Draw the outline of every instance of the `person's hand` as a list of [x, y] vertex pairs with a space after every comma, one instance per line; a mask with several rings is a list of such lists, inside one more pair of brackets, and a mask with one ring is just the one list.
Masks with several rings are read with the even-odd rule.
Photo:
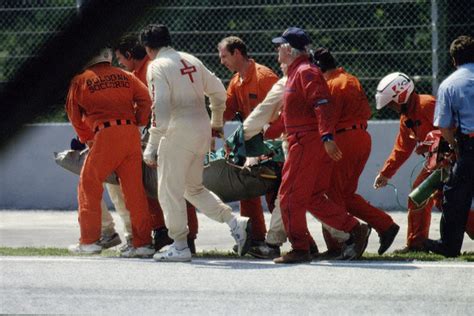
[[330, 158], [334, 160], [335, 161], [340, 161], [338, 160], [342, 159], [342, 153], [336, 143], [332, 140], [329, 140], [324, 142], [324, 146], [326, 151]]
[[247, 157], [245, 163], [244, 162], [244, 167], [250, 167], [254, 165], [257, 165], [259, 162], [259, 157]]
[[215, 137], [224, 138], [224, 134], [223, 127], [212, 127], [212, 137]]
[[376, 189], [378, 189], [386, 186], [388, 182], [389, 179], [380, 174], [379, 173], [375, 179], [373, 186]]
[[156, 146], [150, 143], [148, 143], [143, 153], [143, 159], [145, 163], [146, 164], [150, 167], [152, 168], [156, 168], [158, 167], [157, 162], [157, 152], [158, 148], [156, 148]]

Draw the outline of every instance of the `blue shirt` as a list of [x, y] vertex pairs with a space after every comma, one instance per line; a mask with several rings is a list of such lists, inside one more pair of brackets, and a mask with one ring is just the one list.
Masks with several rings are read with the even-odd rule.
[[462, 65], [454, 72], [442, 82], [439, 88], [438, 93], [434, 116], [434, 126], [442, 128], [459, 127], [463, 134], [474, 133], [474, 62]]

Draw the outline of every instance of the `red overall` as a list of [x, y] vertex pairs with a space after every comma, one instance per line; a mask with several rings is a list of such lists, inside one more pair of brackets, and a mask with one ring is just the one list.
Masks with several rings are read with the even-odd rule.
[[[334, 115], [337, 121], [335, 128], [335, 141], [342, 153], [342, 159], [335, 163], [327, 196], [336, 203], [344, 207], [353, 215], [365, 221], [376, 230], [379, 234], [384, 232], [394, 223], [392, 218], [383, 211], [373, 206], [356, 192], [360, 176], [368, 160], [371, 150], [371, 135], [366, 131], [367, 121], [372, 113], [364, 91], [358, 79], [354, 76], [345, 72], [343, 68], [338, 68], [329, 74], [327, 82], [331, 96], [331, 105], [334, 110]], [[326, 239], [330, 234], [324, 234], [329, 249], [337, 242]]]
[[306, 218], [306, 212], [308, 211], [324, 223], [339, 230], [349, 232], [359, 223], [356, 219], [347, 213], [345, 209], [331, 201], [326, 195], [329, 187], [333, 164], [331, 158], [326, 154], [321, 137], [320, 131], [334, 133], [334, 121], [331, 104], [329, 102], [329, 93], [327, 85], [319, 69], [309, 63], [307, 56], [301, 56], [288, 66], [288, 79], [285, 89], [282, 116], [285, 128], [288, 135], [289, 151], [282, 172], [282, 181], [279, 192], [282, 217], [289, 240], [294, 250], [309, 250], [309, 242]]
[[91, 244], [97, 242], [101, 235], [101, 202], [103, 191], [103, 183], [108, 175], [115, 172], [119, 178], [127, 209], [130, 211], [134, 247], [139, 247], [151, 244], [151, 236], [150, 215], [147, 209], [147, 202], [142, 180], [142, 160], [140, 134], [136, 125], [147, 125], [151, 108], [151, 100], [146, 86], [130, 73], [111, 66], [107, 63], [100, 63], [92, 66], [74, 78], [71, 83], [66, 104], [66, 110], [69, 118], [80, 139], [84, 143], [93, 140], [93, 144], [87, 157], [81, 172], [78, 189], [79, 219], [81, 233], [80, 244]]
[[[233, 76], [227, 89], [226, 109], [224, 115], [224, 120], [231, 120], [235, 116], [236, 112], [240, 112], [244, 120], [256, 106], [265, 99], [265, 97], [272, 87], [278, 80], [278, 77], [268, 68], [255, 62], [254, 60], [250, 59], [250, 64], [245, 78], [242, 82], [238, 73]], [[240, 201], [240, 212], [241, 216], [249, 217], [252, 222], [252, 239], [259, 241], [265, 240], [266, 230], [262, 206], [260, 197], [252, 199]]]
[[[164, 215], [161, 207], [157, 199], [154, 199], [147, 196], [148, 205], [151, 214], [152, 222], [152, 229], [157, 229], [165, 227]], [[198, 223], [196, 211], [194, 206], [187, 202], [187, 211], [189, 231], [188, 237], [195, 240], [198, 232]], [[145, 56], [139, 65], [133, 70], [133, 74], [138, 78], [147, 86], [146, 74], [148, 65], [150, 62], [149, 56]]]

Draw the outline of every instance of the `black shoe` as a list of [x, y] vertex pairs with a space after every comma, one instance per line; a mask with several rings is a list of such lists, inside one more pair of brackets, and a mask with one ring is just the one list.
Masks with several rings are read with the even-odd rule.
[[320, 253], [319, 254], [319, 250], [316, 244], [311, 244], [309, 248], [309, 251], [312, 258], [314, 258], [318, 257]]
[[263, 259], [272, 259], [276, 258], [280, 256], [280, 247], [276, 245], [271, 245], [264, 242], [259, 242], [259, 244], [257, 245], [253, 244], [247, 253], [256, 258]]
[[312, 257], [309, 252], [310, 251], [304, 250], [296, 250], [294, 249], [282, 256], [274, 259], [274, 263], [281, 264], [292, 264], [310, 262], [312, 261]]
[[360, 258], [364, 252], [367, 246], [369, 237], [371, 232], [370, 226], [363, 224], [358, 223], [353, 229], [350, 233], [350, 237], [348, 241], [346, 241], [343, 247], [342, 251], [342, 255], [341, 260], [356, 260]]
[[195, 255], [196, 253], [195, 238], [188, 237], [187, 239], [187, 243], [189, 248], [192, 255]]
[[168, 230], [165, 226], [155, 230], [153, 230], [152, 236], [153, 234], [154, 247], [156, 251], [160, 250], [164, 247], [173, 243], [173, 239], [171, 239], [168, 235]]
[[410, 252], [422, 252], [427, 253], [428, 251], [424, 246], [420, 246], [416, 247], [412, 246], [407, 246], [401, 249], [398, 249], [392, 252], [395, 254], [406, 254]]
[[316, 256], [315, 257], [314, 259], [319, 261], [320, 260], [338, 260], [342, 259], [342, 251], [337, 249], [333, 249], [335, 250], [328, 250]]
[[441, 255], [445, 257], [450, 257], [455, 258], [453, 257], [457, 257], [461, 254], [459, 252], [457, 253], [450, 252], [445, 244], [443, 244], [441, 240], [436, 240], [426, 239], [423, 244], [426, 250], [427, 250], [433, 253]]
[[398, 233], [400, 228], [397, 224], [393, 223], [388, 229], [379, 235], [380, 239], [380, 246], [378, 250], [378, 254], [381, 255], [387, 251], [392, 244], [395, 238]]

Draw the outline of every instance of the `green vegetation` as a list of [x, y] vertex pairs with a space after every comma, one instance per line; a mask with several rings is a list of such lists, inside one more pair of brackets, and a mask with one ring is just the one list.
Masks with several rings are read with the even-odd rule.
[[[360, 260], [369, 262], [374, 261], [395, 261], [400, 262], [423, 261], [441, 261], [464, 262], [474, 262], [474, 252], [464, 253], [459, 257], [454, 259], [447, 259], [439, 255], [423, 253], [421, 252], [411, 252], [406, 254], [391, 254], [391, 253], [380, 256], [372, 253], [365, 253], [363, 258]], [[73, 255], [68, 253], [67, 249], [63, 248], [44, 248], [24, 247], [20, 248], [4, 247], [0, 247], [0, 256], [84, 256], [88, 255]], [[240, 257], [236, 254], [230, 251], [224, 251], [212, 250], [210, 251], [206, 251], [198, 252], [195, 258], [204, 259], [237, 259], [242, 260], [255, 259], [250, 256]], [[114, 250], [107, 250], [96, 256], [109, 257], [119, 257], [119, 252]]]

